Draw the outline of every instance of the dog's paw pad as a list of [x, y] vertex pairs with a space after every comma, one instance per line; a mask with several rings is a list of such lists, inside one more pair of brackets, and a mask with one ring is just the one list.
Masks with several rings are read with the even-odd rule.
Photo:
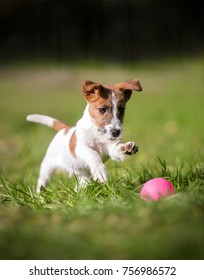
[[121, 148], [121, 150], [124, 154], [129, 155], [135, 154], [138, 150], [138, 148], [135, 144], [134, 142], [128, 142], [124, 144]]

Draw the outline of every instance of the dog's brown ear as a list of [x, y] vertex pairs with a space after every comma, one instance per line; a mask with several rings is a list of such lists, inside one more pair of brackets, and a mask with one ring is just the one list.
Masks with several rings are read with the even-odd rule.
[[94, 101], [96, 97], [100, 95], [101, 97], [106, 98], [106, 92], [104, 88], [101, 84], [87, 80], [88, 81], [84, 81], [82, 85], [83, 88], [82, 93], [85, 98], [88, 102], [92, 102]]
[[138, 79], [134, 79], [130, 80], [127, 80], [127, 81], [116, 84], [115, 87], [121, 90], [129, 90], [140, 91], [138, 92], [142, 91], [142, 88]]
[[84, 81], [82, 85], [83, 89], [83, 93], [87, 93], [89, 94], [94, 93], [95, 89], [96, 89], [101, 85], [99, 84], [98, 83], [87, 80], [88, 81]]
[[138, 79], [131, 79], [133, 80], [128, 80], [124, 82], [119, 83], [114, 85], [114, 87], [121, 91], [124, 97], [126, 102], [129, 100], [132, 94], [132, 90], [137, 91], [142, 91], [142, 88]]

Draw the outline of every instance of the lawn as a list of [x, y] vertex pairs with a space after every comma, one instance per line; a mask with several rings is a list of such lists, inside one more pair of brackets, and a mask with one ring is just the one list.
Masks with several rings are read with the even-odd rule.
[[[204, 130], [204, 78], [204, 59], [202, 58], [175, 60], [127, 65], [74, 65], [54, 63], [28, 63], [0, 67], [0, 250], [0, 259], [204, 259]], [[75, 178], [68, 179], [65, 174], [55, 174], [46, 190], [37, 195], [35, 189], [40, 164], [47, 147], [55, 132], [46, 127], [25, 122], [26, 115], [32, 113], [47, 114], [74, 125], [81, 115], [85, 106], [85, 101], [81, 95], [81, 82], [86, 79], [107, 84], [111, 84], [131, 78], [139, 78], [143, 89], [143, 93], [134, 93], [127, 106], [124, 124], [124, 140], [133, 140], [139, 145], [139, 153], [120, 163], [110, 161], [106, 164], [111, 177], [105, 186], [93, 181], [85, 190], [74, 193]], [[172, 182], [176, 190], [176, 194], [158, 202], [145, 202], [140, 199], [140, 191], [143, 183], [153, 177], [165, 177]]]

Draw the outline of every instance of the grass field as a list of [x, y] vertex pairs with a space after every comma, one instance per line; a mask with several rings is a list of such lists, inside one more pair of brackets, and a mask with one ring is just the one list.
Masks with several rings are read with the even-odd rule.
[[[0, 259], [204, 259], [204, 90], [204, 58], [125, 66], [117, 65], [90, 66], [92, 65], [70, 66], [66, 64], [47, 63], [18, 64], [0, 68], [0, 249]], [[111, 177], [105, 186], [92, 182], [88, 188], [77, 193], [74, 192], [75, 178], [67, 179], [66, 174], [55, 174], [46, 190], [39, 195], [35, 194], [35, 186], [41, 161], [54, 132], [48, 128], [36, 124], [26, 123], [25, 118], [28, 113], [38, 113], [50, 115], [73, 124], [79, 119], [86, 104], [81, 95], [81, 84], [83, 80], [88, 79], [104, 83], [111, 84], [135, 77], [139, 78], [144, 90], [142, 93], [134, 93], [127, 106], [124, 128], [124, 140], [134, 140], [139, 146], [139, 153], [122, 163], [106, 162]], [[152, 177], [166, 177], [175, 185], [176, 194], [158, 202], [145, 202], [141, 200], [139, 194], [143, 183]]]

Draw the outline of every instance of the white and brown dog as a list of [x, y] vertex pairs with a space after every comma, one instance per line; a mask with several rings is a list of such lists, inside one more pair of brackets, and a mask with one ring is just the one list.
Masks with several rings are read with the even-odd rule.
[[53, 128], [58, 132], [49, 145], [47, 152], [41, 164], [40, 173], [37, 185], [37, 192], [40, 192], [41, 187], [45, 187], [50, 178], [51, 174], [58, 168], [68, 173], [69, 176], [74, 175], [78, 178], [78, 185], [85, 187], [91, 179], [104, 183], [108, 177], [108, 172], [103, 162], [109, 158], [116, 161], [123, 161], [128, 156], [136, 153], [138, 149], [134, 142], [129, 142], [125, 143], [121, 142], [122, 132], [122, 124], [124, 116], [126, 102], [131, 98], [132, 90], [137, 91], [142, 91], [140, 83], [137, 79], [133, 79], [110, 86], [104, 86], [98, 83], [87, 81], [83, 82], [83, 95], [88, 103], [82, 117], [77, 123], [75, 127], [71, 127], [64, 123], [51, 117], [35, 114], [26, 116], [28, 121], [44, 124]]

